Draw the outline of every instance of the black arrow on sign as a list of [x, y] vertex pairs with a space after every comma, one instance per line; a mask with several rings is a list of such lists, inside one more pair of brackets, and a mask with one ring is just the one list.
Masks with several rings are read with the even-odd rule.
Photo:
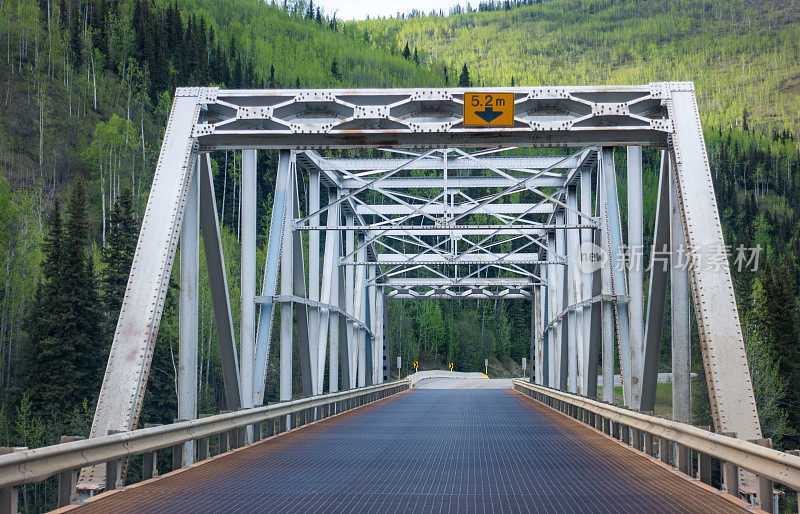
[[502, 112], [495, 112], [492, 107], [488, 107], [481, 111], [476, 111], [475, 114], [483, 120], [488, 123], [490, 123], [499, 117], [504, 113]]

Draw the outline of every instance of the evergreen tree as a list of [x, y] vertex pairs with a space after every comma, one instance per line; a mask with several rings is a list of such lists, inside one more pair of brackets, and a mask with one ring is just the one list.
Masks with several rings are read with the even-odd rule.
[[417, 48], [415, 47], [413, 55], [413, 60], [418, 66], [420, 63]]
[[270, 65], [270, 73], [268, 81], [268, 88], [273, 89], [276, 87], [275, 74], [275, 70], [274, 65]]
[[59, 337], [67, 302], [60, 288], [60, 282], [63, 276], [63, 236], [62, 217], [59, 202], [57, 198], [46, 222], [46, 232], [42, 245], [41, 281], [38, 287], [35, 301], [29, 313], [28, 326], [28, 339], [24, 352], [23, 394], [29, 397], [35, 409], [40, 412], [47, 407], [62, 404], [65, 400], [74, 402], [77, 397], [76, 384], [73, 379], [74, 369], [71, 348]]
[[[756, 303], [754, 311], [778, 360], [778, 369], [781, 376], [789, 384], [800, 384], [800, 317], [798, 313], [796, 298], [797, 293], [792, 267], [784, 261], [776, 266], [768, 262], [759, 281], [764, 293], [755, 297]], [[800, 403], [800, 387], [791, 387], [786, 394], [787, 404], [795, 407], [788, 409], [789, 423], [794, 427], [800, 427], [800, 409], [796, 408]], [[790, 447], [795, 449], [800, 443], [800, 439], [796, 436], [786, 439]]]
[[336, 60], [335, 57], [332, 61], [331, 68], [331, 72], [333, 76], [337, 79], [341, 79], [339, 68]]
[[108, 323], [108, 330], [106, 334], [110, 340], [113, 335], [123, 298], [138, 237], [137, 224], [134, 215], [132, 204], [132, 196], [129, 189], [124, 189], [108, 216], [108, 231], [107, 244], [103, 251], [102, 260], [104, 266], [101, 276], [101, 296]]
[[90, 252], [89, 225], [86, 192], [83, 180], [79, 179], [73, 188], [68, 202], [66, 222], [64, 228], [64, 243], [62, 256], [63, 270], [59, 288], [67, 303], [67, 307], [60, 336], [72, 353], [71, 359], [74, 364], [74, 374], [72, 378], [75, 382], [77, 395], [72, 405], [77, 406], [84, 400], [89, 400], [92, 404], [101, 384], [97, 377], [102, 376], [104, 361], [104, 348], [101, 344], [102, 334], [102, 313], [96, 288], [93, 259]]
[[407, 41], [403, 51], [402, 52], [402, 56], [407, 60], [409, 60], [411, 55], [411, 54], [408, 42]]
[[459, 87], [471, 87], [471, 81], [467, 66], [468, 65], [464, 64], [459, 79]]

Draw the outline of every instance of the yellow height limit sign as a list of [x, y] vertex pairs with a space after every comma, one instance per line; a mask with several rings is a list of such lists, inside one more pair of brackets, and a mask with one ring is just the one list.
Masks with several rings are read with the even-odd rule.
[[514, 93], [502, 93], [468, 92], [464, 94], [464, 126], [469, 127], [512, 127], [514, 124]]

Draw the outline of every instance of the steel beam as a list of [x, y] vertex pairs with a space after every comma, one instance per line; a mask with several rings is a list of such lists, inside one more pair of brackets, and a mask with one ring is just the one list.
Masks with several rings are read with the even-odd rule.
[[[602, 161], [601, 170], [603, 177], [609, 245], [609, 258], [611, 263], [612, 277], [612, 294], [619, 296], [627, 296], [627, 288], [621, 224], [615, 168], [613, 148], [604, 147], [602, 151]], [[627, 406], [638, 406], [640, 393], [641, 349], [630, 346], [629, 335], [629, 322], [628, 305], [624, 302], [616, 302], [616, 328], [623, 383], [623, 393], [624, 401]]]
[[[189, 186], [181, 234], [180, 253], [180, 291], [179, 314], [179, 356], [177, 374], [178, 419], [188, 420], [197, 418], [197, 368], [198, 346], [199, 284], [199, 182], [198, 177], [200, 173], [198, 159]], [[180, 465], [187, 466], [194, 462], [194, 441], [185, 442]]]
[[[142, 218], [141, 229], [106, 368], [89, 437], [105, 436], [111, 430], [131, 430], [137, 426], [157, 335], [166, 296], [195, 158], [193, 131], [200, 112], [199, 89], [179, 89], [176, 93], [164, 136], [145, 213]], [[81, 471], [78, 488], [103, 487], [105, 480], [105, 466], [92, 466]]]
[[761, 439], [761, 429], [752, 387], [744, 344], [725, 246], [699, 114], [692, 84], [669, 84], [670, 95], [666, 103], [674, 128], [672, 140], [675, 159], [674, 175], [687, 248], [693, 257], [689, 272], [701, 347], [704, 358], [707, 383], [715, 432], [735, 432], [740, 439]]
[[[591, 396], [596, 395], [597, 360], [596, 355], [592, 361], [591, 352], [592, 320], [594, 306], [584, 306], [582, 310], [583, 334], [583, 341], [580, 342], [582, 350], [581, 371], [582, 381], [579, 385], [582, 393]], [[580, 175], [580, 210], [586, 216], [592, 216], [592, 174], [590, 169], [584, 169]], [[584, 300], [600, 294], [599, 290], [595, 294], [593, 290], [593, 283], [594, 275], [588, 267], [584, 266], [582, 278], [583, 289], [582, 294]], [[583, 258], [584, 248], [593, 244], [594, 229], [582, 229], [580, 234], [581, 242], [581, 258]], [[590, 384], [594, 384], [594, 389], [590, 389]], [[593, 361], [594, 366], [589, 365]]]
[[641, 398], [641, 375], [642, 355], [644, 350], [643, 327], [644, 306], [643, 292], [644, 256], [643, 221], [642, 151], [642, 147], [637, 146], [627, 147], [627, 188], [628, 210], [628, 258], [629, 298], [629, 341], [632, 351], [632, 375], [634, 407], [639, 408], [636, 398]]
[[[279, 267], [282, 263], [281, 248], [287, 237], [285, 233], [291, 225], [287, 210], [291, 200], [291, 181], [290, 164], [291, 156], [289, 150], [283, 150], [278, 152], [278, 162], [276, 176], [276, 183], [269, 229], [268, 244], [261, 292], [262, 296], [271, 297], [277, 292]], [[261, 405], [263, 401], [267, 367], [270, 349], [270, 343], [275, 306], [273, 302], [269, 301], [260, 305], [258, 322], [253, 379], [254, 404]], [[283, 321], [283, 312], [280, 317]]]
[[670, 240], [671, 226], [670, 173], [667, 152], [662, 152], [655, 220], [654, 225], [654, 240], [650, 260], [650, 273], [645, 344], [643, 359], [641, 411], [654, 411], [657, 384], [658, 368], [662, 338], [665, 307], [667, 272], [671, 262], [670, 253], [671, 244]]
[[240, 382], [239, 369], [227, 279], [224, 255], [222, 245], [214, 189], [210, 156], [206, 155], [200, 157], [200, 202], [199, 207], [200, 221], [208, 274], [208, 278], [221, 364], [227, 410], [235, 410], [241, 407]]
[[[241, 261], [240, 265], [241, 277], [240, 289], [241, 297], [240, 324], [240, 376], [242, 408], [250, 408], [254, 407], [253, 388], [253, 383], [255, 351], [255, 313], [256, 263], [256, 150], [243, 150], [242, 155], [241, 199]], [[248, 434], [248, 443], [252, 441], [252, 430]]]
[[673, 166], [670, 158], [669, 180], [670, 186], [670, 212], [669, 216], [671, 244], [670, 275], [671, 308], [672, 384], [673, 420], [691, 423], [690, 384], [690, 292], [688, 268], [681, 262], [686, 256], [681, 254], [686, 248], [683, 230], [681, 223], [679, 201], [672, 171]]

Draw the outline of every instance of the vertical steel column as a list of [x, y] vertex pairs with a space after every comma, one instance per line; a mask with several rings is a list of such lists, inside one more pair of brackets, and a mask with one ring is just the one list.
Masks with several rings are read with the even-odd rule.
[[[643, 333], [643, 317], [644, 313], [643, 298], [643, 274], [644, 270], [643, 261], [643, 208], [642, 175], [642, 148], [638, 146], [629, 146], [627, 150], [627, 182], [628, 216], [629, 292], [629, 312], [630, 316], [629, 333], [629, 341], [633, 355], [639, 355], [639, 368], [633, 359], [633, 367], [632, 371], [633, 397], [641, 399], [641, 365], [644, 348]], [[640, 403], [634, 403], [632, 407], [639, 408]]]
[[[178, 404], [178, 418], [188, 420], [197, 418], [197, 376], [199, 281], [199, 157], [195, 161], [194, 172], [191, 176], [181, 235], [180, 256], [180, 292], [179, 315], [179, 357], [177, 382]], [[194, 463], [194, 441], [184, 443], [182, 465], [186, 466]]]
[[[615, 296], [627, 296], [627, 290], [624, 256], [622, 252], [623, 242], [614, 159], [614, 152], [612, 147], [604, 147], [602, 153], [602, 170], [606, 203], [606, 212], [609, 246], [609, 255], [612, 271], [612, 291]], [[614, 303], [616, 307], [616, 325], [622, 376], [624, 402], [626, 406], [639, 406], [640, 385], [634, 388], [633, 384], [639, 380], [641, 369], [641, 348], [634, 348], [630, 345], [629, 336], [628, 304], [618, 298]], [[636, 377], [634, 381], [634, 369]]]
[[[316, 394], [322, 394], [324, 379], [325, 355], [327, 348], [330, 319], [330, 339], [329, 391], [332, 386], [331, 392], [338, 391], [338, 314], [326, 308], [319, 309], [317, 324], [318, 333], [311, 329], [310, 337], [317, 339], [317, 385]], [[329, 304], [333, 306], [338, 306], [338, 281], [339, 237], [338, 230], [327, 230], [325, 236], [325, 248], [323, 265], [322, 288], [320, 300], [322, 304]], [[327, 213], [327, 224], [330, 228], [340, 225], [339, 204], [335, 203], [337, 198], [336, 189], [329, 189], [329, 201], [331, 205]]]
[[[240, 338], [240, 387], [242, 404], [242, 408], [252, 408], [254, 404], [253, 399], [253, 380], [255, 333], [255, 305], [254, 301], [256, 284], [256, 150], [242, 150], [241, 206], [241, 282], [240, 287], [241, 297]], [[251, 429], [248, 433], [248, 444], [252, 435]]]
[[670, 234], [671, 230], [670, 199], [670, 173], [667, 153], [662, 151], [655, 221], [654, 222], [654, 240], [650, 260], [650, 277], [645, 332], [645, 344], [643, 356], [642, 391], [640, 407], [641, 411], [654, 411], [655, 402], [665, 308], [666, 294], [666, 287], [670, 257]]
[[557, 351], [556, 334], [556, 323], [552, 322], [557, 310], [556, 298], [558, 294], [556, 290], [557, 278], [557, 274], [556, 270], [559, 265], [554, 263], [557, 261], [556, 242], [555, 231], [548, 232], [547, 247], [548, 261], [552, 263], [545, 265], [547, 269], [546, 311], [545, 314], [548, 324], [552, 323], [547, 332], [547, 364], [548, 368], [547, 383], [549, 387], [557, 387], [557, 362], [556, 355]]
[[[279, 397], [280, 401], [288, 401], [292, 399], [292, 372], [293, 322], [293, 302], [284, 301], [280, 305], [280, 364]], [[293, 231], [291, 227], [293, 223], [293, 206], [295, 202], [294, 168], [289, 161], [289, 178], [286, 197], [285, 227], [283, 231], [283, 239], [281, 247], [281, 266], [280, 293], [284, 296], [292, 295], [294, 291], [293, 262]], [[287, 428], [289, 428], [290, 418], [287, 416]]]
[[[614, 403], [614, 390], [615, 386], [614, 377], [614, 310], [612, 303], [608, 301], [602, 301], [601, 305], [602, 317], [602, 363], [603, 385], [602, 400], [609, 403]], [[597, 200], [598, 206], [597, 213], [600, 219], [599, 245], [603, 252], [605, 260], [601, 267], [601, 290], [603, 296], [609, 296], [613, 294], [611, 274], [611, 266], [609, 249], [608, 220], [606, 213], [606, 199], [601, 160], [598, 172], [598, 189]]]
[[531, 364], [531, 372], [528, 379], [533, 383], [540, 384], [538, 375], [539, 369], [539, 337], [538, 335], [540, 328], [538, 316], [539, 294], [538, 285], [534, 284], [531, 293], [531, 349], [529, 361]]
[[[345, 315], [339, 315], [338, 332], [337, 336], [339, 344], [337, 351], [339, 355], [341, 374], [341, 381], [342, 389], [346, 390], [352, 388], [352, 380], [353, 375], [351, 367], [350, 327], [350, 323]], [[337, 282], [339, 302], [340, 308], [344, 308], [348, 303], [346, 296], [345, 266], [340, 264], [336, 266], [337, 274]], [[343, 245], [340, 240], [340, 253]], [[330, 330], [334, 330], [333, 325]], [[348, 235], [344, 231], [343, 234]]]
[[[578, 383], [583, 379], [583, 366], [579, 364], [579, 359], [582, 363], [583, 355], [582, 343], [583, 339], [583, 332], [582, 309], [572, 308], [567, 315], [568, 365], [568, 390], [573, 393], [578, 393]], [[579, 264], [580, 260], [580, 252], [579, 231], [575, 229], [566, 230], [567, 242], [567, 264], [568, 268], [567, 285], [567, 302], [570, 307], [582, 301], [583, 292], [582, 275]], [[570, 210], [566, 211], [566, 220], [568, 225], [575, 225], [579, 222], [577, 212], [578, 205], [577, 194], [577, 187], [569, 186], [567, 193], [567, 204]]]
[[[578, 343], [582, 359], [579, 363], [579, 374], [584, 378], [579, 384], [579, 391], [583, 394], [594, 395], [596, 391], [589, 391], [589, 382], [596, 384], [597, 370], [590, 367], [591, 331], [592, 305], [587, 305], [582, 308], [581, 316], [583, 327], [583, 340]], [[580, 181], [580, 212], [587, 216], [592, 216], [592, 194], [591, 169], [581, 170]], [[590, 300], [593, 296], [593, 275], [586, 265], [584, 266], [582, 278], [582, 300]], [[580, 234], [581, 246], [588, 246], [593, 243], [593, 229], [581, 229]], [[594, 374], [594, 378], [590, 378], [590, 374]], [[597, 358], [593, 362], [597, 364]]]
[[[214, 313], [214, 318], [225, 392], [227, 410], [235, 410], [241, 407], [241, 397], [238, 361], [227, 281], [224, 252], [222, 247], [211, 168], [210, 156], [206, 154], [200, 159], [199, 189], [200, 193], [199, 212], [208, 276], [209, 289]], [[261, 386], [263, 389], [263, 373]]]
[[[356, 318], [363, 323], [366, 323], [366, 304], [367, 304], [365, 279], [366, 266], [362, 264], [357, 266], [355, 273], [355, 296], [354, 309]], [[357, 367], [358, 387], [364, 387], [366, 383], [366, 330], [360, 325], [356, 327], [357, 357]], [[366, 261], [366, 247], [364, 243], [365, 239], [364, 234], [358, 233], [356, 242], [358, 249], [357, 253], [358, 261], [362, 263]]]
[[672, 384], [673, 420], [691, 422], [690, 393], [690, 327], [689, 276], [687, 264], [679, 259], [681, 252], [685, 252], [685, 242], [674, 175], [671, 171], [673, 161], [669, 158], [670, 170], [669, 176], [670, 192], [670, 230], [672, 254], [670, 271], [671, 297], [671, 310], [672, 328], [671, 333], [672, 355], [672, 369], [673, 377]]
[[[567, 269], [568, 259], [565, 229], [556, 229], [556, 252], [563, 261], [556, 269], [556, 286], [554, 290], [556, 309], [552, 316], [559, 316], [556, 326], [556, 374], [556, 385], [559, 389], [566, 390], [568, 385], [568, 366], [569, 362], [568, 347], [569, 316], [562, 315], [569, 302], [568, 291], [569, 274]], [[563, 226], [565, 222], [565, 215], [562, 210], [555, 215], [556, 223]]]
[[[309, 318], [309, 336], [312, 373], [312, 382], [314, 394], [321, 394], [324, 370], [324, 357], [326, 349], [323, 344], [320, 352], [320, 340], [318, 336], [322, 330], [320, 330], [320, 311], [318, 307], [309, 306], [308, 310]], [[309, 254], [308, 263], [308, 298], [313, 301], [320, 301], [320, 230], [309, 230], [308, 249]], [[308, 213], [314, 213], [320, 209], [320, 172], [313, 168], [309, 173], [308, 196]], [[309, 226], [320, 226], [320, 215], [313, 215], [308, 220]], [[321, 352], [322, 358], [318, 357]]]
[[368, 303], [369, 325], [372, 332], [372, 342], [370, 350], [370, 369], [367, 371], [370, 378], [366, 381], [370, 384], [377, 384], [378, 380], [377, 365], [378, 361], [376, 352], [378, 345], [377, 337], [378, 332], [377, 323], [378, 319], [376, 305], [377, 302], [375, 280], [375, 267], [370, 265], [366, 271], [368, 285]]
[[286, 231], [290, 222], [287, 222], [288, 211], [291, 168], [290, 163], [292, 154], [287, 150], [281, 150], [278, 154], [278, 160], [275, 189], [271, 216], [267, 251], [262, 284], [261, 295], [269, 298], [260, 307], [258, 319], [253, 377], [254, 405], [261, 405], [263, 401], [264, 389], [271, 342], [272, 327], [275, 305], [271, 298], [277, 292], [278, 282], [278, 276], [281, 259], [281, 249]]
[[[377, 332], [375, 345], [377, 349], [376, 379], [379, 384], [384, 383], [385, 375], [384, 367], [386, 362], [385, 347], [385, 334], [384, 330], [385, 314], [385, 309], [384, 286], [378, 286], [376, 293], [376, 305], [375, 307]], [[381, 270], [378, 268], [378, 272]]]
[[541, 384], [546, 386], [549, 385], [549, 361], [548, 332], [545, 328], [549, 322], [548, 315], [548, 305], [547, 270], [547, 266], [540, 267], [542, 274], [542, 283], [540, 287], [540, 351], [541, 349], [540, 360], [541, 367], [540, 376]]
[[[299, 188], [295, 156], [294, 153], [290, 165], [293, 175], [294, 192], [295, 200], [293, 204], [293, 217], [289, 226], [292, 234], [293, 271], [293, 284], [295, 295], [307, 299], [307, 289], [305, 271], [304, 249], [301, 231], [293, 229], [294, 220], [301, 218], [299, 198]], [[295, 306], [299, 346], [300, 352], [302, 384], [304, 396], [313, 396], [314, 374], [312, 369], [315, 359], [312, 359], [311, 354], [308, 320], [308, 308], [306, 303], [302, 302]]]
[[[357, 372], [356, 368], [357, 350], [356, 328], [352, 321], [348, 318], [346, 322], [347, 328], [347, 346], [348, 360], [345, 364], [348, 366], [349, 388], [354, 388], [357, 384]], [[354, 266], [348, 263], [345, 267], [345, 289], [346, 313], [350, 316], [355, 316], [355, 301]], [[345, 255], [350, 255], [352, 260], [355, 256], [353, 254], [355, 248], [354, 243], [354, 233], [351, 231], [344, 231], [345, 239]], [[354, 217], [352, 213], [348, 213], [345, 217], [345, 223], [348, 228], [354, 226]]]

